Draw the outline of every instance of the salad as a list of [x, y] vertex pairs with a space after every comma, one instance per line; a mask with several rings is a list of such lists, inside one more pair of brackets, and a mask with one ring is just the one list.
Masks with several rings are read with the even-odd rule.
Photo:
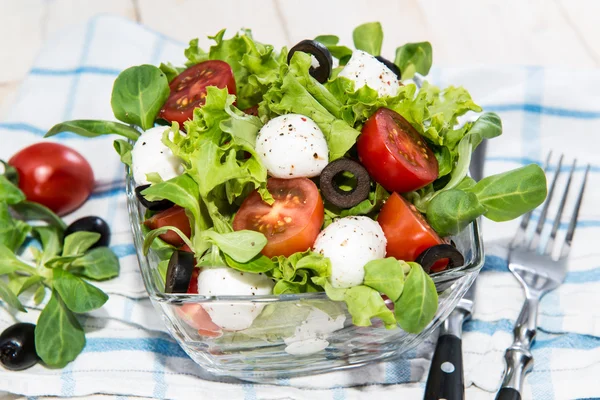
[[[412, 79], [428, 74], [433, 59], [430, 43], [409, 43], [397, 48], [393, 62], [380, 54], [384, 35], [380, 23], [366, 23], [353, 30], [354, 50], [341, 44], [336, 36], [324, 35], [278, 50], [254, 40], [250, 31], [245, 29], [226, 39], [224, 29], [211, 38], [215, 43], [205, 52], [194, 38], [185, 51], [186, 65], [134, 66], [123, 71], [115, 81], [110, 102], [115, 116], [121, 122], [89, 120], [66, 121], [53, 127], [46, 136], [68, 131], [89, 137], [110, 134], [122, 135], [113, 145], [135, 180], [137, 197], [146, 209], [144, 252], [155, 251], [162, 260], [158, 267], [165, 278], [166, 293], [197, 293], [205, 296], [287, 294], [324, 291], [331, 300], [345, 303], [355, 325], [368, 326], [377, 318], [388, 328], [400, 327], [410, 333], [421, 332], [434, 317], [438, 303], [437, 290], [430, 276], [462, 265], [465, 260], [449, 239], [481, 216], [497, 221], [511, 220], [537, 207], [546, 197], [546, 181], [541, 167], [531, 165], [475, 181], [467, 175], [472, 151], [483, 141], [501, 135], [501, 120], [495, 113], [484, 113], [463, 87], [438, 88], [425, 80], [419, 87]], [[191, 304], [181, 308], [184, 316], [203, 335], [214, 336], [251, 327], [263, 310], [260, 305], [233, 307]]]

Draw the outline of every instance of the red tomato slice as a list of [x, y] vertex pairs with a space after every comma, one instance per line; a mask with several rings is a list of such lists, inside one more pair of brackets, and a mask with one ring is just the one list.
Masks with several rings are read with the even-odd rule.
[[317, 187], [312, 181], [306, 178], [284, 179], [270, 178], [267, 183], [267, 187], [276, 202], [271, 206], [264, 202], [258, 192], [251, 193], [242, 204], [233, 221], [233, 227], [235, 231], [247, 229], [263, 233], [267, 238], [268, 242], [262, 252], [267, 258], [281, 255], [286, 256], [311, 248], [320, 231], [324, 218], [324, 206]]
[[223, 334], [221, 328], [214, 323], [208, 314], [200, 304], [192, 303], [187, 303], [175, 309], [180, 318], [184, 320], [189, 326], [197, 330], [200, 335], [211, 337], [219, 337]]
[[258, 105], [254, 105], [242, 111], [245, 113], [249, 115], [258, 116], [258, 110], [259, 106]]
[[[387, 241], [387, 256], [406, 261], [414, 261], [423, 251], [432, 246], [444, 243], [437, 233], [431, 228], [422, 215], [413, 205], [396, 193], [392, 193], [382, 208], [377, 220], [385, 234]], [[431, 271], [436, 272], [443, 269], [448, 265], [446, 260], [436, 262]]]
[[44, 142], [32, 145], [21, 150], [10, 159], [8, 164], [16, 168], [19, 175], [19, 187], [24, 193], [27, 200], [44, 205], [59, 215], [64, 215], [73, 211], [82, 205], [92, 192], [94, 185], [94, 175], [91, 166], [81, 154], [70, 148], [57, 143]]
[[[175, 309], [177, 313], [190, 327], [197, 329], [199, 334], [208, 337], [219, 337], [222, 335], [222, 331], [220, 327], [213, 323], [210, 316], [200, 304], [187, 303], [182, 306]], [[198, 277], [200, 270], [199, 268], [194, 268], [187, 293], [192, 294], [198, 294]]]
[[[184, 209], [178, 206], [174, 206], [166, 210], [159, 212], [144, 222], [144, 225], [153, 230], [159, 228], [167, 226], [173, 226], [179, 229], [189, 238], [191, 235], [191, 229], [188, 217], [186, 215]], [[169, 231], [159, 236], [161, 239], [170, 244], [177, 247], [182, 246], [184, 243], [180, 236], [176, 233], [172, 231]]]
[[227, 88], [230, 94], [236, 94], [236, 86], [235, 81], [231, 67], [226, 62], [218, 60], [209, 60], [190, 67], [177, 76], [170, 84], [170, 95], [162, 109], [160, 110], [159, 117], [171, 122], [176, 121], [182, 126], [185, 121], [193, 119], [193, 110], [205, 104], [207, 91], [207, 86], [214, 86], [218, 88]]
[[198, 278], [200, 270], [198, 267], [194, 267], [190, 281], [187, 291], [187, 293], [196, 294], [198, 293]]
[[423, 187], [437, 179], [439, 170], [437, 159], [424, 140], [410, 123], [397, 113], [385, 108], [381, 108], [370, 117], [364, 125], [360, 136], [357, 142], [358, 155], [361, 162], [374, 180], [382, 185], [386, 190], [401, 193], [412, 191]]

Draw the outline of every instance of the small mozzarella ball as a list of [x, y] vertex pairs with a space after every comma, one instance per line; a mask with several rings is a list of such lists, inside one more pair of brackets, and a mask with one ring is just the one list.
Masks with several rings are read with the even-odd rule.
[[314, 177], [319, 175], [328, 162], [328, 146], [322, 131], [313, 120], [305, 116], [297, 114], [287, 114], [275, 118], [269, 121], [261, 128], [256, 140], [256, 150], [263, 164], [267, 169], [270, 176], [278, 178], [288, 179], [300, 177]]
[[387, 241], [383, 231], [377, 222], [367, 217], [347, 217], [336, 220], [320, 233], [315, 242], [314, 250], [330, 259], [332, 267], [330, 281], [334, 288], [348, 288], [362, 284], [364, 277], [364, 265], [373, 260], [385, 257]]
[[365, 85], [377, 91], [380, 97], [396, 96], [400, 87], [400, 83], [394, 73], [382, 63], [370, 54], [360, 50], [355, 50], [350, 59], [344, 68], [339, 74], [339, 76], [347, 78], [354, 82], [354, 89], [357, 90]]
[[331, 317], [326, 313], [316, 308], [313, 308], [303, 323], [296, 328], [293, 336], [284, 339], [286, 346], [285, 350], [288, 354], [299, 355], [313, 354], [326, 348], [329, 344], [327, 335], [343, 328], [346, 317], [342, 314], [338, 315], [335, 319]]
[[[219, 296], [232, 295], [243, 296], [266, 295], [271, 294], [274, 284], [272, 280], [263, 274], [256, 274], [243, 272], [227, 267], [220, 267], [216, 268], [203, 268], [198, 275], [198, 294], [206, 296]], [[240, 303], [222, 303], [216, 302], [212, 304], [203, 304], [203, 306], [215, 324], [228, 331], [237, 331], [245, 329], [251, 326], [254, 320], [264, 308], [264, 304], [246, 302]]]
[[[150, 129], [144, 132], [137, 140], [132, 150], [132, 165], [134, 180], [138, 186], [151, 183], [146, 179], [146, 174], [153, 173], [157, 173], [165, 181], [180, 175], [184, 172], [183, 166], [180, 159], [174, 155], [168, 147], [162, 143], [163, 134], [169, 127], [159, 126]], [[171, 131], [168, 138], [172, 139], [174, 135]], [[183, 135], [185, 133], [179, 132]]]

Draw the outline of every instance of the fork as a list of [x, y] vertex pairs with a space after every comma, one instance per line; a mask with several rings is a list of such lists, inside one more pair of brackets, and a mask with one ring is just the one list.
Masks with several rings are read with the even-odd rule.
[[[558, 178], [561, 172], [563, 156], [561, 156], [545, 202], [541, 210], [539, 219], [531, 238], [526, 236], [533, 212], [524, 215], [517, 231], [509, 247], [508, 259], [509, 269], [523, 287], [526, 298], [514, 327], [514, 342], [505, 352], [506, 372], [502, 385], [495, 400], [521, 400], [520, 394], [525, 376], [533, 369], [533, 357], [530, 350], [536, 334], [538, 305], [542, 297], [562, 284], [567, 272], [567, 261], [576, 227], [590, 166], [586, 168], [584, 176], [570, 220], [565, 238], [557, 258], [553, 257], [554, 250], [558, 250], [556, 238], [572, 181], [576, 165], [576, 159], [573, 163], [562, 195], [550, 234], [546, 243], [540, 247], [540, 241]], [[545, 171], [547, 171], [551, 156], [549, 152], [546, 162]]]

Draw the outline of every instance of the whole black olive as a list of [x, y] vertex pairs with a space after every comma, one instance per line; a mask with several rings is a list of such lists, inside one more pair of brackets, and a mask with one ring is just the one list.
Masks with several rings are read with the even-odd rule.
[[[368, 173], [362, 165], [355, 161], [345, 158], [340, 158], [328, 164], [322, 171], [319, 178], [319, 187], [324, 198], [332, 204], [338, 207], [345, 209], [353, 207], [368, 198], [370, 190], [370, 178]], [[345, 191], [339, 188], [334, 179], [344, 172], [350, 172], [354, 177], [356, 181], [356, 187], [349, 191]]]
[[7, 369], [16, 371], [26, 369], [31, 367], [37, 363], [39, 359], [36, 352], [35, 345], [35, 325], [28, 323], [17, 323], [4, 330], [0, 336], [0, 363]]
[[376, 56], [375, 58], [382, 63], [396, 75], [398, 80], [402, 79], [401, 78], [401, 72], [399, 68], [399, 67], [389, 60], [381, 56]]
[[165, 290], [166, 293], [186, 293], [194, 270], [194, 253], [181, 250], [175, 250], [171, 256], [168, 266], [166, 275]]
[[464, 265], [464, 257], [455, 247], [449, 244], [440, 244], [431, 247], [425, 250], [416, 258], [415, 262], [420, 264], [425, 272], [429, 273], [433, 265], [440, 260], [448, 259], [448, 268], [455, 268]]
[[99, 240], [89, 248], [92, 249], [98, 247], [107, 247], [109, 244], [111, 235], [109, 226], [102, 218], [95, 216], [87, 216], [79, 219], [70, 224], [64, 232], [65, 237], [72, 233], [82, 231], [99, 233], [101, 236]]
[[142, 185], [135, 188], [136, 197], [145, 208], [152, 211], [162, 211], [167, 209], [175, 205], [170, 201], [165, 199], [161, 200], [151, 201], [148, 200], [140, 193], [151, 186], [148, 184], [146, 185]]
[[308, 40], [303, 40], [291, 48], [288, 54], [287, 60], [288, 64], [291, 60], [294, 53], [299, 51], [313, 55], [319, 64], [318, 67], [311, 66], [309, 70], [310, 75], [320, 83], [324, 83], [329, 79], [332, 69], [333, 63], [331, 54], [327, 48], [322, 44], [316, 41], [306, 39]]

